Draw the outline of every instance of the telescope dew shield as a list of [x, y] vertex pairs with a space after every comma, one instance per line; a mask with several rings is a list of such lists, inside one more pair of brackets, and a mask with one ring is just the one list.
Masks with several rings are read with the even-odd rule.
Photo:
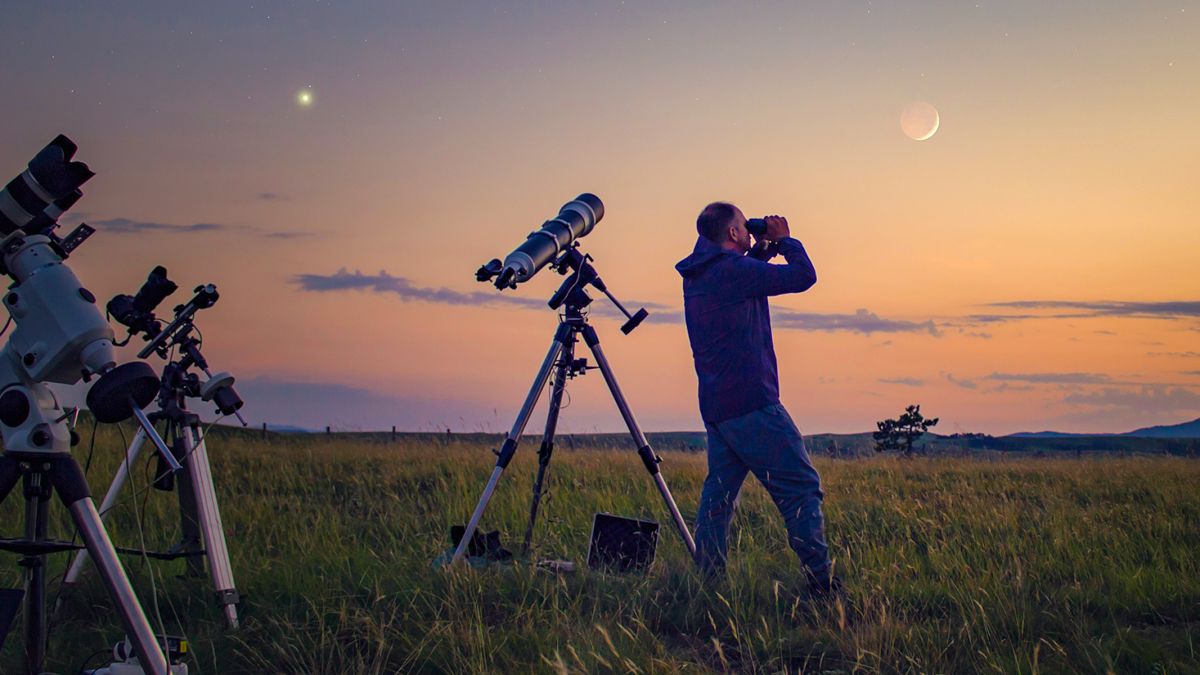
[[556, 217], [544, 223], [542, 227], [528, 236], [527, 240], [506, 257], [494, 285], [501, 289], [526, 281], [551, 262], [564, 250], [572, 245], [576, 240], [589, 234], [604, 215], [603, 202], [594, 194], [584, 193], [564, 205]]
[[83, 195], [78, 187], [95, 175], [84, 163], [70, 161], [77, 149], [76, 145], [64, 135], [59, 135], [39, 152], [28, 164], [28, 168], [13, 179], [0, 192], [0, 235], [7, 235], [19, 229], [31, 234], [40, 233], [52, 227], [59, 217]]

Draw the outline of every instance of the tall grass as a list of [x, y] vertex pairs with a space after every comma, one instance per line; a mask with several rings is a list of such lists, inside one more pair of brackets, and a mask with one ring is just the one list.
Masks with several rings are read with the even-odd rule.
[[[840, 603], [810, 602], [774, 506], [759, 485], [747, 483], [732, 535], [728, 580], [708, 583], [695, 574], [652, 485], [632, 451], [560, 451], [555, 455], [532, 557], [584, 561], [592, 515], [598, 510], [662, 521], [658, 560], [646, 576], [614, 576], [582, 570], [570, 576], [540, 571], [526, 561], [488, 569], [435, 569], [431, 562], [449, 546], [449, 525], [466, 522], [495, 459], [481, 445], [378, 443], [324, 437], [282, 436], [263, 442], [250, 436], [214, 435], [210, 450], [238, 587], [244, 593], [242, 629], [225, 632], [207, 580], [179, 580], [183, 562], [149, 562], [126, 556], [125, 563], [153, 621], [192, 639], [192, 673], [580, 672], [1195, 672], [1200, 669], [1200, 463], [1181, 459], [1014, 460], [924, 459], [817, 460], [826, 488], [827, 533], [848, 593]], [[51, 669], [71, 673], [88, 653], [119, 639], [121, 632], [107, 598], [90, 569], [85, 583], [68, 601], [53, 625]], [[111, 532], [120, 545], [135, 546], [140, 512], [148, 546], [166, 549], [177, 535], [175, 495], [146, 489], [148, 472], [139, 465], [133, 487], [112, 518]], [[524, 446], [504, 478], [483, 522], [516, 550], [524, 530], [536, 460], [533, 448]], [[690, 521], [706, 469], [703, 454], [665, 453], [664, 473]], [[89, 479], [99, 498], [117, 465], [122, 438], [111, 428], [99, 433]], [[19, 624], [0, 655], [3, 672], [19, 671]], [[19, 491], [2, 506], [9, 537], [20, 533]], [[0, 572], [12, 587], [19, 583], [15, 555]], [[56, 532], [70, 537], [61, 507], [55, 502]], [[51, 574], [60, 574], [68, 561], [62, 554], [51, 558]], [[88, 434], [75, 455], [87, 458]]]

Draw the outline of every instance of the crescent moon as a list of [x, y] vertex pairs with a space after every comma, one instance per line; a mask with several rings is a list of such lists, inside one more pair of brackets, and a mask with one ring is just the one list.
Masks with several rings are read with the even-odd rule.
[[911, 104], [901, 113], [900, 119], [902, 132], [911, 139], [917, 141], [924, 141], [932, 137], [938, 130], [940, 126], [940, 116], [935, 107], [925, 101], [919, 101]]

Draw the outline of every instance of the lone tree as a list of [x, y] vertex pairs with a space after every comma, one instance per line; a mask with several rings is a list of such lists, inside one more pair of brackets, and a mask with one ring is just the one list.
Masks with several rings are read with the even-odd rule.
[[874, 449], [878, 452], [890, 450], [902, 451], [904, 457], [911, 457], [914, 451], [914, 444], [929, 428], [938, 424], [939, 418], [926, 419], [921, 413], [919, 405], [909, 405], [901, 416], [896, 419], [887, 419], [877, 422], [878, 431], [872, 434], [876, 444]]

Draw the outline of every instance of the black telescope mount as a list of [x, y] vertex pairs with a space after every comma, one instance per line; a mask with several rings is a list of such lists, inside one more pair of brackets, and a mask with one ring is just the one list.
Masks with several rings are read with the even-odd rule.
[[[564, 315], [568, 318], [582, 316], [583, 311], [593, 300], [586, 290], [590, 286], [603, 293], [628, 320], [620, 327], [623, 334], [629, 334], [648, 317], [648, 312], [643, 308], [631, 314], [610, 291], [593, 264], [593, 258], [579, 250], [579, 243], [575, 242], [564, 250], [550, 265], [558, 274], [567, 277], [546, 304], [551, 308], [557, 310], [565, 305]], [[503, 266], [499, 260], [493, 260], [477, 269], [476, 280], [482, 282], [490, 282], [502, 272]], [[515, 288], [515, 282], [508, 287]]]

